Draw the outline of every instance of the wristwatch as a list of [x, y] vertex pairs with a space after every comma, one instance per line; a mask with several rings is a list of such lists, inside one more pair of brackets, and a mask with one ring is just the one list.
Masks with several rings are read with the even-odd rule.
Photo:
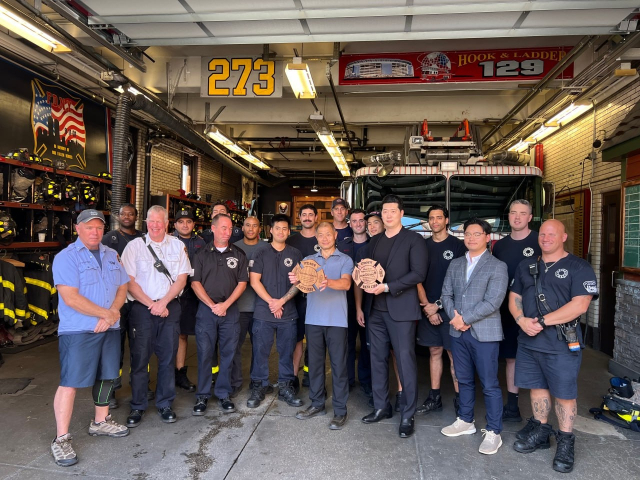
[[434, 303], [438, 308], [439, 309], [443, 309], [443, 307], [442, 303], [440, 299], [437, 299]]
[[540, 316], [538, 319], [538, 322], [543, 328], [546, 327], [544, 316]]
[[384, 285], [384, 292], [387, 293], [390, 291], [389, 288], [388, 284], [386, 282]]

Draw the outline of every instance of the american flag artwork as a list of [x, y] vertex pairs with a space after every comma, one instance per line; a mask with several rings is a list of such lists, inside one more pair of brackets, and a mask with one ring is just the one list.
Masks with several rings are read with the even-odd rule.
[[86, 165], [85, 156], [86, 134], [84, 118], [84, 104], [82, 99], [73, 96], [63, 89], [57, 86], [47, 84], [35, 78], [32, 82], [33, 97], [32, 108], [32, 122], [35, 144], [34, 151], [44, 159], [64, 158], [69, 162], [82, 168]]

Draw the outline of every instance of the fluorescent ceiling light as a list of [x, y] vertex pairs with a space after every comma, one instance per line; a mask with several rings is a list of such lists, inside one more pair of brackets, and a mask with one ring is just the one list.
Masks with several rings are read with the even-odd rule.
[[285, 72], [296, 98], [309, 99], [316, 98], [316, 92], [312, 77], [308, 66], [306, 63], [302, 63], [301, 57], [293, 57], [293, 63], [286, 64]]
[[215, 141], [221, 145], [227, 147], [230, 145], [234, 145], [234, 142], [223, 134], [215, 127], [211, 127], [207, 135]]
[[350, 176], [350, 172], [345, 159], [338, 144], [322, 114], [317, 113], [309, 116], [309, 123], [316, 133], [318, 137], [333, 160], [341, 174], [344, 176]]
[[556, 124], [559, 126], [563, 126], [570, 122], [592, 108], [592, 103], [585, 104], [581, 104], [572, 104], [554, 116], [545, 123], [548, 124]]
[[521, 152], [528, 149], [530, 144], [525, 141], [521, 141], [516, 144], [512, 146], [508, 149], [508, 151], [512, 151]]
[[68, 53], [72, 51], [71, 49], [36, 25], [15, 12], [6, 8], [5, 6], [0, 6], [0, 24], [9, 30], [35, 44], [44, 50], [55, 53]]
[[242, 156], [247, 155], [247, 152], [239, 146], [234, 143], [230, 145], [226, 145], [226, 148], [237, 155]]
[[254, 165], [259, 168], [264, 169], [270, 169], [270, 166], [263, 162], [262, 160], [255, 156], [250, 153], [240, 154], [241, 157]]

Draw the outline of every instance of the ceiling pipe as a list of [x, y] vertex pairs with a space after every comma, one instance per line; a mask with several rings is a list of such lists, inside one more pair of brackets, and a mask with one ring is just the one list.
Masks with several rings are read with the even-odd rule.
[[355, 154], [352, 142], [349, 133], [348, 135], [349, 130], [348, 130], [337, 94], [334, 83], [332, 77], [330, 67], [330, 63], [327, 67], [327, 76], [336, 105], [341, 121], [344, 131], [347, 132], [347, 138], [350, 152], [353, 156], [354, 160], [356, 160]]
[[503, 117], [497, 125], [492, 128], [490, 132], [485, 135], [482, 139], [483, 144], [486, 142], [506, 124], [510, 120], [518, 113], [540, 92], [564, 70], [570, 63], [574, 61], [576, 57], [585, 51], [586, 49], [597, 36], [585, 36], [580, 41], [570, 52], [549, 71], [545, 77], [538, 82], [507, 114]]

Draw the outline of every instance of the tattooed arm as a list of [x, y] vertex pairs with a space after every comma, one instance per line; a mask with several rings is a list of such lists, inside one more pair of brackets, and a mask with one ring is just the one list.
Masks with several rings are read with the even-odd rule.
[[509, 294], [509, 311], [517, 323], [528, 336], [535, 336], [542, 331], [542, 326], [537, 322], [537, 318], [533, 318], [525, 317], [523, 309], [523, 305], [522, 296], [512, 291]]
[[268, 302], [271, 312], [274, 313], [278, 311], [283, 308], [286, 303], [290, 300], [299, 292], [298, 288], [294, 285], [289, 290], [282, 298], [278, 299], [273, 299]]

